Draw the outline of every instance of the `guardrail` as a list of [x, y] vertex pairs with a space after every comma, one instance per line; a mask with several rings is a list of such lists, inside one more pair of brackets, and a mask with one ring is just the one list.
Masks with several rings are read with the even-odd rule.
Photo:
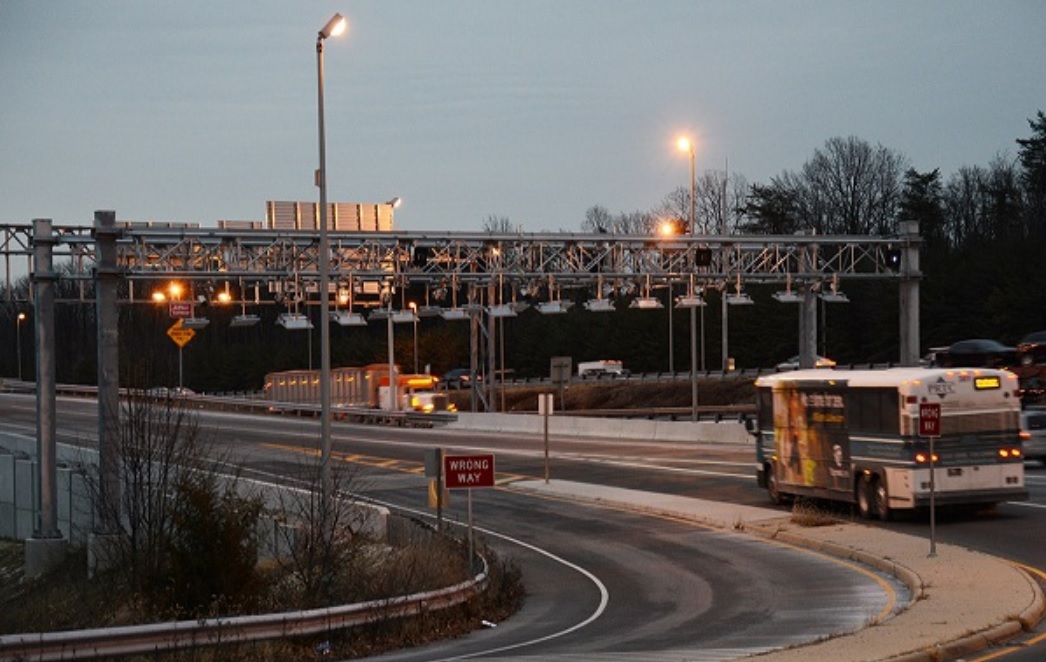
[[[626, 408], [604, 409], [572, 410], [560, 412], [564, 415], [583, 417], [620, 418], [658, 420], [690, 420], [692, 416], [692, 407], [659, 407], [657, 408]], [[698, 420], [712, 420], [716, 422], [729, 421], [742, 421], [747, 417], [756, 415], [757, 407], [753, 404], [741, 404], [743, 405], [698, 406]]]
[[31, 660], [43, 662], [55, 660], [80, 660], [123, 655], [165, 652], [199, 646], [242, 643], [319, 633], [373, 623], [383, 619], [407, 617], [460, 605], [484, 589], [488, 582], [488, 567], [484, 558], [482, 571], [467, 581], [442, 589], [355, 604], [301, 611], [223, 618], [179, 621], [170, 623], [58, 632], [18, 634], [0, 636], [0, 660]]

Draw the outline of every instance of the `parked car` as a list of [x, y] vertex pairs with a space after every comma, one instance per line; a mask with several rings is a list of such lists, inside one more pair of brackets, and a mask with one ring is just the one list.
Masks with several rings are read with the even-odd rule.
[[[775, 368], [779, 371], [797, 370], [799, 367], [800, 357], [796, 355], [787, 360], [777, 364]], [[836, 366], [836, 362], [829, 358], [819, 356], [815, 356], [814, 368], [832, 368]]]
[[1021, 412], [1020, 417], [1020, 435], [1022, 442], [1025, 459], [1034, 459], [1046, 463], [1046, 409], [1029, 409]]

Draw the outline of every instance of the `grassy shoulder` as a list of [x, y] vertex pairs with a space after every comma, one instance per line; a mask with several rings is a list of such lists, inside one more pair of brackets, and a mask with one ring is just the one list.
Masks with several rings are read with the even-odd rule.
[[[491, 549], [482, 550], [489, 565], [489, 580], [487, 589], [462, 606], [415, 617], [378, 620], [366, 626], [307, 637], [199, 649], [146, 657], [150, 660], [313, 660], [319, 655], [334, 655], [341, 659], [363, 657], [461, 635], [508, 619], [521, 607], [526, 596], [521, 572], [516, 563], [499, 558]], [[44, 577], [28, 580], [22, 576], [24, 544], [0, 539], [0, 634], [56, 631], [140, 624], [144, 622], [174, 620], [174, 613], [167, 619], [148, 616], [141, 599], [114, 575], [87, 578], [85, 552], [75, 549], [59, 567]], [[376, 550], [365, 574], [356, 585], [370, 585], [369, 600], [389, 596], [391, 592], [411, 592], [441, 587], [458, 582], [467, 574], [456, 543], [443, 550], [416, 547]], [[249, 613], [272, 612], [322, 606], [304, 605], [289, 587], [295, 579], [270, 567], [260, 568], [259, 599]], [[344, 602], [361, 601], [357, 596]], [[225, 615], [242, 613], [235, 609]]]

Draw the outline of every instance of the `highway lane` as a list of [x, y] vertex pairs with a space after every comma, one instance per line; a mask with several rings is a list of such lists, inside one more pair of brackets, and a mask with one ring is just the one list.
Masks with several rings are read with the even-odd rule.
[[[498, 550], [520, 561], [531, 593], [523, 612], [500, 627], [419, 651], [401, 653], [403, 659], [434, 659], [464, 655], [502, 657], [533, 654], [538, 659], [577, 653], [656, 659], [731, 659], [747, 652], [860, 627], [906, 597], [902, 588], [833, 560], [743, 536], [704, 529], [691, 524], [525, 496], [506, 488], [476, 493], [475, 519], [491, 531], [485, 535]], [[335, 458], [356, 468], [355, 479], [369, 497], [411, 508], [425, 508], [425, 481], [418, 471], [424, 448], [441, 442], [439, 434], [422, 430], [389, 430], [338, 425], [334, 427]], [[318, 425], [316, 420], [201, 414], [201, 419], [219, 442], [244, 454], [248, 468], [283, 478], [302, 466], [303, 449], [315, 451]], [[698, 462], [686, 444], [607, 444], [586, 442], [569, 446], [574, 457], [563, 461], [564, 471], [603, 475], [621, 481], [632, 463], [661, 463], [669, 476], [725, 474], [716, 480], [742, 480], [728, 453]], [[508, 477], [536, 474], [541, 462], [533, 439], [497, 438], [499, 469]], [[87, 442], [93, 432], [91, 407], [68, 401], [60, 407], [59, 434]], [[25, 407], [19, 408], [0, 397], [0, 416], [8, 426], [30, 423]], [[471, 448], [489, 447], [489, 435], [455, 435], [451, 442]], [[463, 520], [463, 499], [457, 496], [446, 514], [452, 519]]]

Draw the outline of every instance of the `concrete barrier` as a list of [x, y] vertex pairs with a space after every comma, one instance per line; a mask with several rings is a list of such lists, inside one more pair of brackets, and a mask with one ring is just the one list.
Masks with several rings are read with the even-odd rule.
[[[557, 436], [612, 439], [647, 440], [748, 445], [754, 444], [752, 438], [740, 422], [700, 422], [581, 417], [553, 415], [548, 420], [549, 434]], [[448, 424], [445, 428], [502, 433], [543, 435], [544, 430], [544, 417], [534, 414], [479, 413], [460, 412], [456, 421]]]

